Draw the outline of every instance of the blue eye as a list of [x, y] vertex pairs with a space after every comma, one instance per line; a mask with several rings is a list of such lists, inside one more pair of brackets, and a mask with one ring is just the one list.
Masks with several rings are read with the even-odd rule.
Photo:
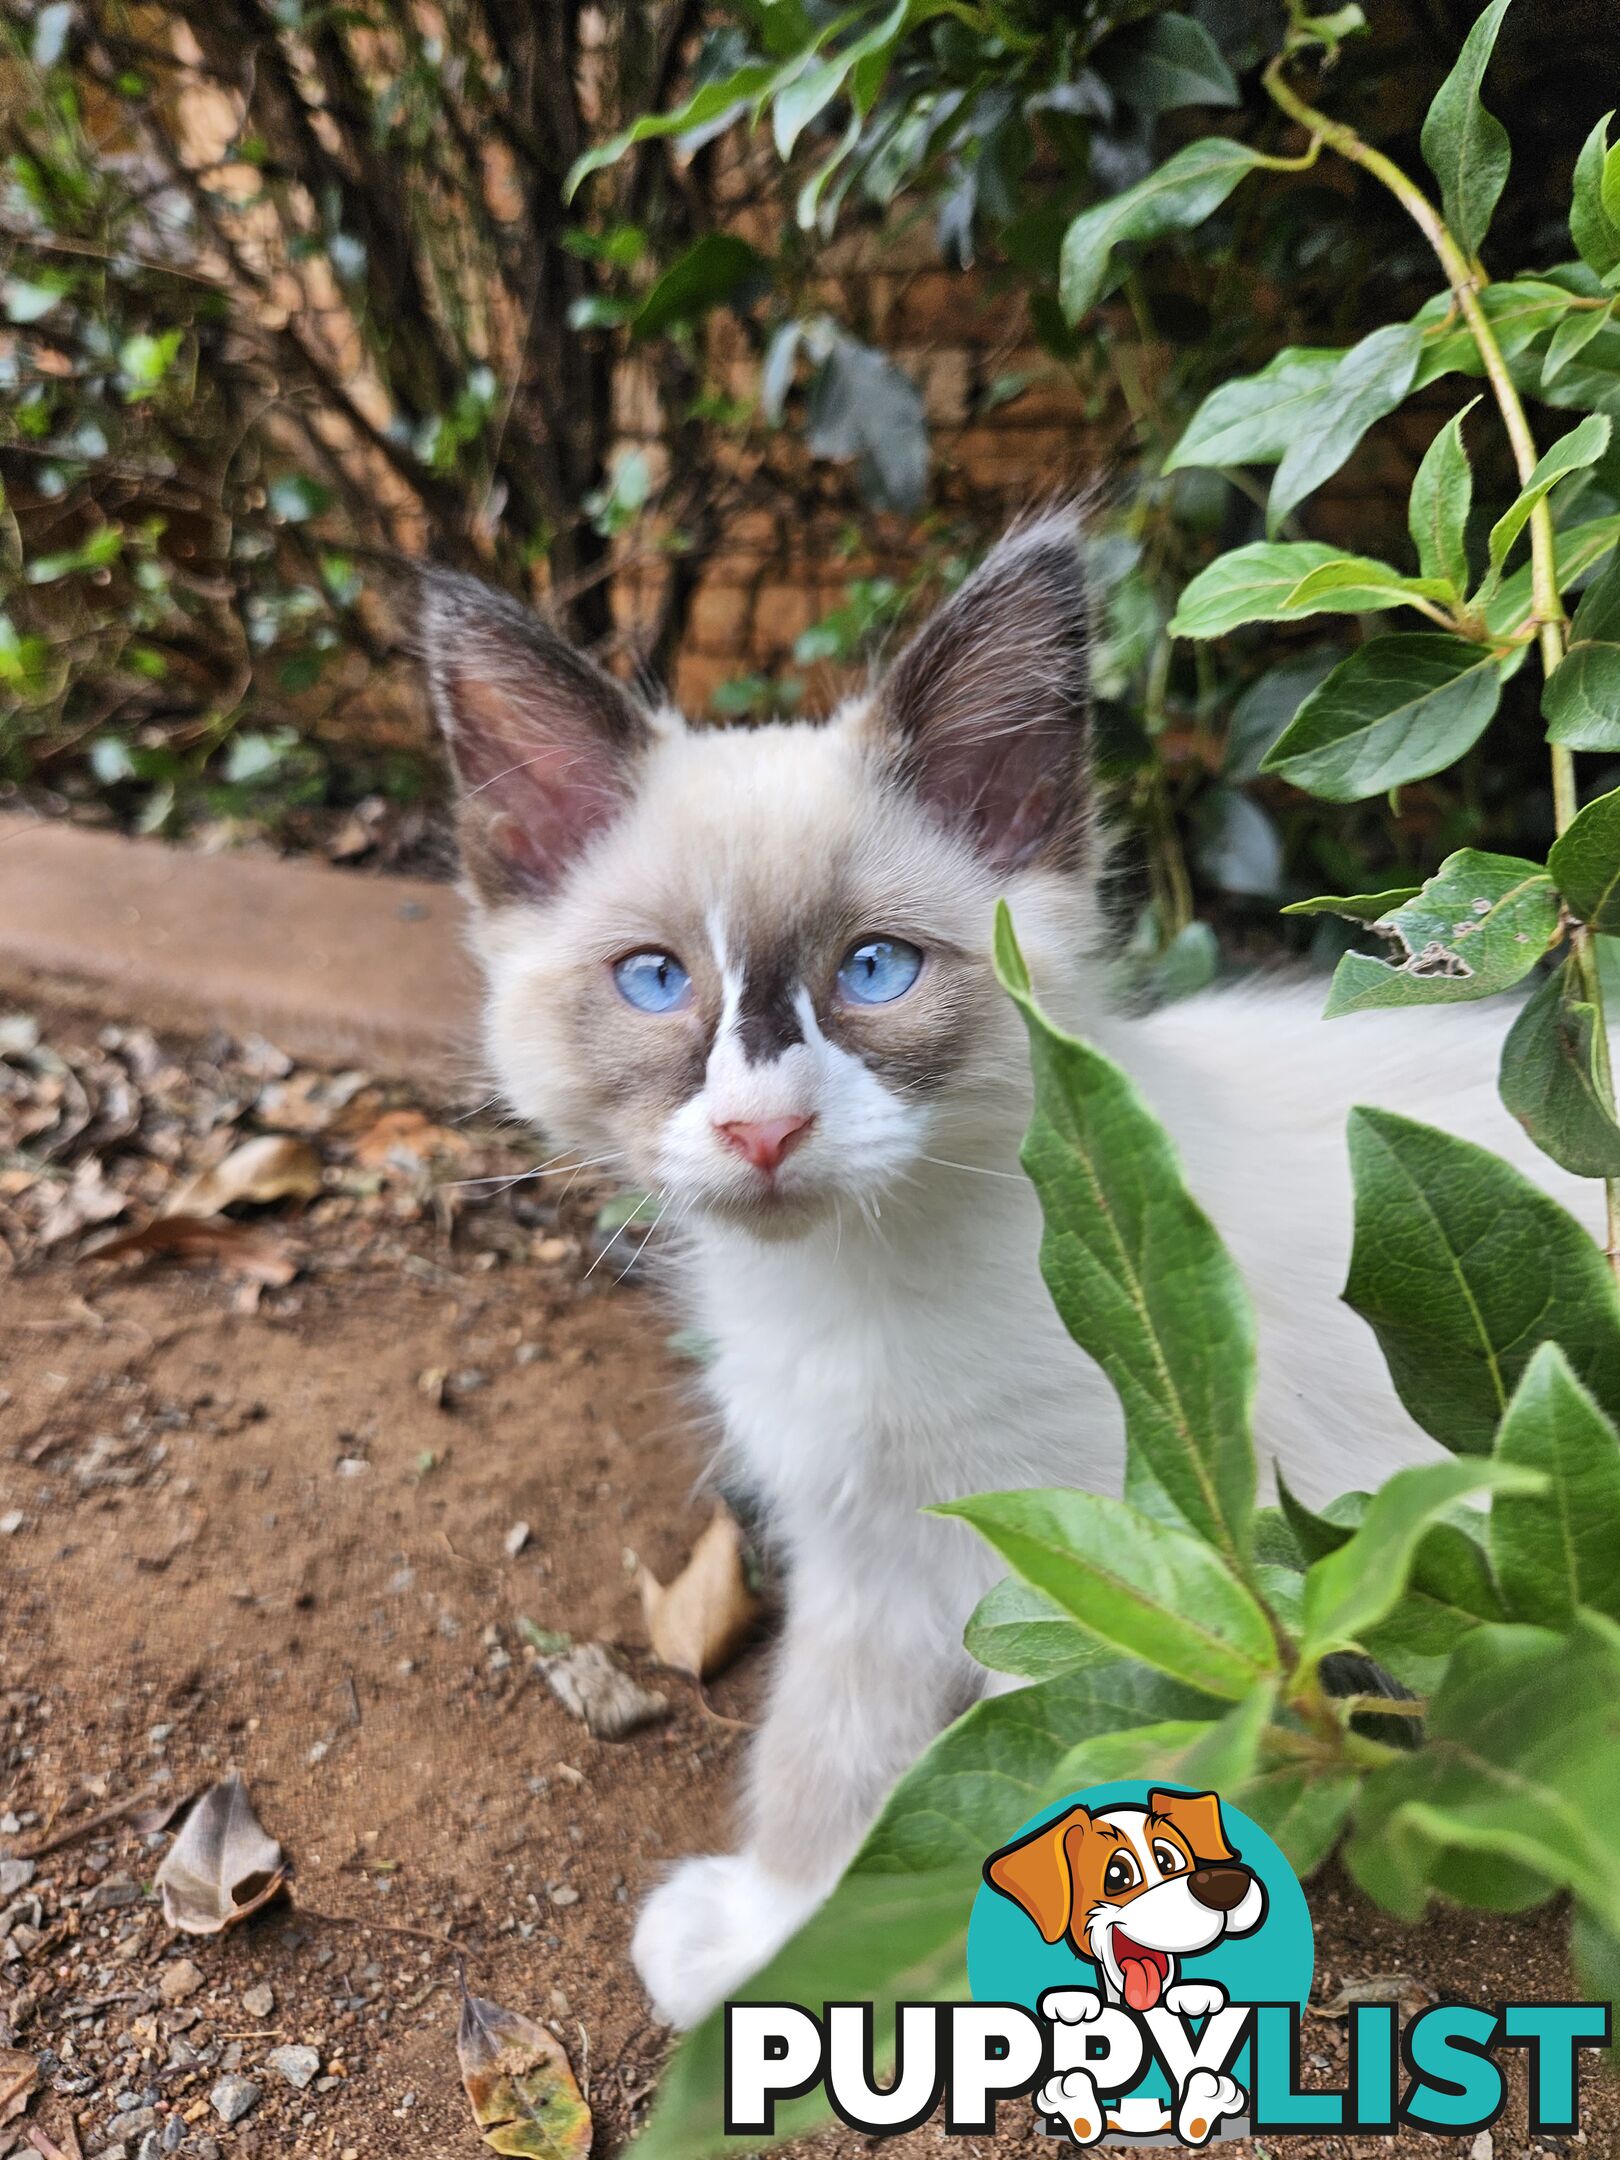
[[678, 959], [662, 950], [644, 950], [629, 955], [614, 963], [613, 974], [620, 993], [631, 1006], [650, 1014], [662, 1014], [677, 1010], [688, 1002], [691, 987], [689, 975]]
[[869, 1005], [887, 1004], [899, 998], [915, 983], [922, 968], [923, 955], [916, 947], [901, 939], [880, 938], [864, 941], [851, 949], [838, 969], [837, 982], [844, 996], [855, 1003]]

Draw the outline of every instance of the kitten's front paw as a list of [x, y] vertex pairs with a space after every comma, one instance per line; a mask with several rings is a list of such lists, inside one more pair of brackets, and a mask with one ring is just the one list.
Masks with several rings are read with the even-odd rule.
[[679, 1864], [650, 1895], [641, 1909], [632, 1940], [632, 1960], [659, 2019], [681, 2028], [691, 2027], [760, 1969], [820, 1902], [819, 1894], [772, 1876], [748, 1854], [693, 1858]]

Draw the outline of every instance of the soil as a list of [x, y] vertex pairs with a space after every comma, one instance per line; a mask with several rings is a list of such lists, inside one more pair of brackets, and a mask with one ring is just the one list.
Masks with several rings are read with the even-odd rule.
[[[317, 1136], [333, 1187], [301, 1216], [272, 1211], [300, 1272], [282, 1287], [159, 1263], [122, 1271], [13, 1238], [20, 1266], [4, 1290], [0, 1492], [0, 1567], [0, 1866], [63, 1834], [0, 1916], [0, 2039], [43, 2059], [32, 2120], [65, 2145], [71, 2116], [86, 2152], [476, 2159], [453, 2052], [459, 1966], [477, 1992], [553, 2024], [588, 2089], [601, 2155], [617, 2151], [643, 2118], [668, 2039], [650, 2019], [626, 1956], [635, 1904], [667, 1859], [721, 1842], [765, 1659], [757, 1646], [706, 1692], [651, 1665], [634, 1584], [638, 1560], [665, 1579], [678, 1569], [715, 1505], [696, 1488], [703, 1443], [685, 1364], [651, 1291], [599, 1264], [591, 1198], [455, 1214], [414, 1183], [355, 1176], [366, 1120], [410, 1107], [374, 1093]], [[1500, 1921], [1447, 1913], [1402, 1930], [1331, 1873], [1314, 1887], [1320, 2004], [1344, 1981], [1397, 1973], [1415, 1996], [1569, 1998], [1559, 1915]], [[111, 1806], [206, 1785], [234, 1764], [297, 1867], [291, 1896], [214, 1939], [172, 1938], [147, 1891], [170, 1833], [90, 1823]], [[543, 1685], [523, 1624], [617, 1645], [627, 1666], [670, 1698], [669, 1719], [617, 1744], [595, 1741]], [[1620, 2151], [1620, 2112], [1588, 2068], [1587, 2131], [1571, 2142], [1527, 2136], [1521, 2095], [1486, 2139], [1287, 2139], [1271, 2157]], [[37, 1013], [43, 1043], [99, 1054], [97, 1024], [70, 1011]], [[1308, 2074], [1342, 2063], [1343, 2023], [1323, 2016], [1305, 2027]], [[321, 2075], [299, 2093], [265, 2060], [288, 2043], [316, 2049]], [[259, 2102], [233, 2127], [209, 2103], [230, 2072], [259, 2087]], [[219, 1045], [159, 1045], [168, 1066], [232, 1070]], [[874, 2141], [837, 2129], [816, 2143], [825, 2160], [852, 2160]], [[994, 2149], [1042, 2150], [1015, 2106]], [[220, 1149], [191, 1122], [168, 1170]], [[908, 2157], [941, 2140], [932, 2124], [895, 2142]], [[194, 1962], [196, 1987], [172, 2001], [175, 1968]], [[134, 1192], [155, 1173], [119, 1157]]]

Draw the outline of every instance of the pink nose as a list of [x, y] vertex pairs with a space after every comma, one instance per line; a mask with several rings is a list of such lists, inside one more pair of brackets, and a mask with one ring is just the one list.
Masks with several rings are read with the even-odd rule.
[[784, 1159], [808, 1132], [814, 1121], [811, 1116], [787, 1116], [763, 1121], [737, 1121], [716, 1124], [715, 1130], [726, 1145], [767, 1175], [774, 1173]]

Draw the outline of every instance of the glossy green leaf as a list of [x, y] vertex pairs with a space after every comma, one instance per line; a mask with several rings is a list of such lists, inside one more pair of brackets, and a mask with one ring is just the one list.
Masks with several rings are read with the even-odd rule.
[[1289, 904], [1279, 911], [1284, 915], [1295, 916], [1336, 915], [1367, 924], [1375, 922], [1414, 898], [1422, 888], [1414, 886], [1390, 888], [1380, 893], [1343, 896], [1317, 896]]
[[1578, 1376], [1606, 1407], [1620, 1404], [1620, 1298], [1602, 1252], [1579, 1223], [1511, 1166], [1484, 1148], [1383, 1110], [1359, 1107], [1350, 1114], [1350, 1151], [1355, 1190], [1355, 1240], [1345, 1299], [1374, 1327], [1402, 1403], [1427, 1432], [1456, 1452], [1487, 1454], [1514, 1386], [1541, 1341], [1558, 1340]]
[[1234, 1558], [1246, 1552], [1256, 1473], [1250, 1427], [1255, 1379], [1253, 1310], [1239, 1274], [1207, 1217], [1187, 1191], [1171, 1143], [1131, 1082], [1109, 1059], [1058, 1029], [1041, 1013], [1004, 902], [997, 913], [995, 957], [999, 978], [1023, 1014], [1031, 1042], [1036, 1105], [1021, 1157], [1041, 1199], [1044, 1224], [1042, 1271], [1063, 1323], [1113, 1382], [1124, 1410], [1128, 1451], [1139, 1453], [1185, 1519], [1215, 1546]]
[[1285, 658], [1253, 680], [1233, 705], [1227, 727], [1223, 774], [1231, 782], [1257, 777], [1265, 754], [1297, 712], [1306, 697], [1319, 686], [1340, 656], [1334, 647], [1324, 646]]
[[[750, 62], [725, 77], [702, 82], [684, 102], [669, 111], [643, 114], [633, 124], [582, 154], [568, 171], [563, 188], [564, 201], [572, 200], [580, 185], [593, 172], [618, 161], [628, 149], [643, 141], [687, 133], [713, 124], [732, 111], [766, 95], [786, 74], [788, 69], [773, 62]], [[788, 65], [797, 68], [797, 59]]]
[[1261, 155], [1242, 143], [1221, 136], [1199, 140], [1177, 152], [1131, 189], [1082, 213], [1069, 225], [1060, 250], [1059, 295], [1066, 318], [1073, 323], [1089, 311], [1117, 282], [1114, 252], [1127, 243], [1147, 243], [1197, 226], [1213, 213], [1260, 160]]
[[1168, 11], [1127, 26], [1111, 35], [1094, 55], [1093, 64], [1111, 88], [1138, 111], [1152, 115], [1193, 105], [1234, 107], [1240, 102], [1237, 82], [1209, 31], [1195, 18]]
[[1221, 384], [1204, 400], [1164, 464], [1166, 472], [1192, 467], [1225, 467], [1248, 463], [1274, 463], [1282, 457], [1302, 426], [1307, 425], [1345, 352], [1340, 348], [1288, 348], [1283, 349], [1260, 373]]
[[[1166, 1720], [1209, 1719], [1216, 1706], [1140, 1668], [1115, 1663], [982, 1700], [934, 1743], [895, 1788], [857, 1858], [825, 1905], [734, 1999], [807, 2003], [864, 1998], [876, 2004], [880, 2063], [888, 2054], [894, 2004], [906, 2000], [950, 2001], [966, 1998], [966, 1925], [985, 1859], [1042, 1807], [1063, 1797], [1056, 1766], [1085, 1738]], [[717, 2148], [724, 2111], [724, 2018], [717, 2010], [681, 2041], [668, 2068], [652, 2118], [636, 2142], [641, 2160], [703, 2160]], [[820, 2089], [777, 2109], [775, 2141], [796, 2137], [830, 2117], [830, 2106]], [[751, 2136], [749, 2150], [768, 2142]]]
[[1276, 1665], [1276, 1647], [1263, 1610], [1213, 1549], [1192, 1534], [1155, 1522], [1120, 1499], [1077, 1491], [1034, 1490], [979, 1495], [943, 1504], [935, 1512], [968, 1521], [1018, 1573], [1105, 1645], [1208, 1695], [1238, 1701]]
[[1287, 598], [1290, 613], [1372, 613], [1411, 603], [1416, 598], [1447, 604], [1460, 596], [1446, 579], [1410, 577], [1374, 558], [1345, 556], [1310, 572]]
[[1620, 793], [1619, 789], [1601, 795], [1584, 806], [1550, 850], [1547, 867], [1568, 905], [1591, 928], [1620, 935]]
[[967, 1625], [963, 1643], [972, 1657], [992, 1670], [1040, 1680], [1098, 1662], [1109, 1653], [1046, 1595], [1012, 1575], [993, 1587], [978, 1604]]
[[1614, 116], [1612, 110], [1595, 125], [1583, 146], [1575, 167], [1570, 224], [1571, 237], [1583, 262], [1601, 278], [1620, 266], [1620, 218], [1611, 215], [1603, 200], [1603, 186], [1608, 156], [1608, 127]]
[[1610, 326], [1613, 316], [1599, 307], [1572, 312], [1560, 322], [1550, 339], [1544, 356], [1541, 380], [1543, 388], [1550, 387], [1596, 336]]
[[1268, 501], [1268, 528], [1273, 534], [1290, 510], [1342, 467], [1369, 428], [1400, 405], [1412, 384], [1422, 349], [1422, 335], [1415, 324], [1396, 324], [1374, 331], [1343, 355], [1307, 425], [1295, 434], [1277, 467]]
[[1171, 635], [1199, 639], [1218, 637], [1247, 622], [1298, 620], [1310, 611], [1293, 606], [1291, 597], [1309, 573], [1342, 559], [1338, 550], [1316, 542], [1279, 543], [1259, 541], [1221, 555], [1184, 588], [1169, 630]]
[[1578, 750], [1620, 751], [1620, 562], [1615, 562], [1584, 592], [1571, 623], [1567, 656], [1544, 684], [1542, 704], [1550, 741]]
[[1421, 133], [1422, 154], [1441, 186], [1445, 220], [1470, 256], [1477, 256], [1510, 170], [1510, 144], [1504, 127], [1480, 102], [1480, 89], [1509, 0], [1491, 0], [1470, 29], [1458, 59], [1429, 108]]
[[1263, 767], [1330, 801], [1358, 801], [1444, 769], [1471, 747], [1489, 723], [1499, 700], [1502, 674], [1496, 658], [1473, 643], [1441, 634], [1404, 633], [1373, 639], [1342, 662], [1308, 700], [1265, 760]]
[[1424, 577], [1447, 580], [1460, 595], [1469, 592], [1471, 580], [1465, 534], [1472, 501], [1472, 473], [1462, 434], [1463, 423], [1479, 401], [1475, 399], [1440, 429], [1429, 446], [1413, 482], [1408, 507], [1408, 524]]
[[1606, 1103], [1601, 1075], [1599, 1018], [1596, 1007], [1586, 999], [1574, 964], [1569, 959], [1540, 982], [1514, 1021], [1502, 1047], [1499, 1081], [1502, 1102], [1546, 1155], [1576, 1176], [1620, 1178], [1620, 1129]]
[[1490, 1516], [1490, 1544], [1497, 1577], [1514, 1618], [1566, 1629], [1583, 1606], [1620, 1620], [1620, 1435], [1572, 1373], [1556, 1343], [1539, 1347], [1518, 1383], [1496, 1438], [1495, 1461], [1534, 1469], [1547, 1480], [1543, 1492], [1499, 1495]]
[[[1511, 361], [1557, 325], [1569, 312], [1571, 295], [1563, 288], [1544, 279], [1524, 278], [1486, 285], [1478, 298], [1504, 357]], [[1485, 369], [1476, 341], [1448, 290], [1423, 305], [1414, 320], [1422, 332], [1422, 352], [1412, 388], [1417, 390], [1448, 374], [1456, 371], [1476, 378], [1484, 375]]]
[[1326, 1018], [1380, 1008], [1469, 1001], [1510, 989], [1532, 970], [1559, 933], [1559, 905], [1549, 871], [1525, 859], [1464, 849], [1450, 856], [1414, 897], [1377, 919], [1377, 927], [1393, 944], [1390, 958], [1347, 952], [1338, 963], [1326, 1008]]
[[[843, 48], [784, 83], [772, 102], [773, 139], [779, 156], [786, 162], [803, 130], [854, 78], [859, 109], [869, 110], [889, 55], [907, 20], [909, 0], [900, 0], [872, 27]], [[869, 77], [861, 71], [876, 69]]]
[[[1620, 537], [1620, 515], [1611, 515], [1567, 526], [1555, 532], [1555, 562], [1560, 594], [1565, 593], [1613, 548]], [[1494, 638], [1510, 638], [1523, 632], [1533, 609], [1533, 565], [1527, 561], [1506, 579], [1486, 604], [1486, 622]]]
[[1410, 1923], [1420, 1917], [1431, 1893], [1490, 1910], [1519, 1911], [1567, 1888], [1611, 1931], [1620, 1931], [1620, 1811], [1615, 1804], [1614, 1704], [1620, 1697], [1620, 1629], [1600, 1615], [1586, 1614], [1567, 1637], [1536, 1627], [1482, 1628], [1458, 1648], [1429, 1711], [1426, 1746], [1372, 1775], [1364, 1786], [1355, 1833], [1345, 1853], [1351, 1872], [1373, 1899]]
[[733, 298], [743, 287], [762, 282], [769, 274], [768, 265], [753, 247], [735, 234], [714, 231], [704, 235], [659, 278], [631, 318], [632, 333], [639, 339], [652, 337], [695, 321], [714, 306]]
[[1499, 575], [1510, 550], [1537, 507], [1565, 477], [1594, 463], [1607, 450], [1612, 426], [1606, 414], [1590, 414], [1543, 453], [1514, 502], [1490, 530], [1488, 550], [1492, 572]]
[[1340, 1549], [1313, 1562], [1305, 1578], [1302, 1655], [1316, 1660], [1334, 1650], [1358, 1646], [1401, 1602], [1422, 1539], [1460, 1500], [1473, 1491], [1526, 1495], [1544, 1490], [1543, 1475], [1501, 1462], [1475, 1459], [1425, 1463], [1396, 1472], [1369, 1500], [1362, 1522]]

